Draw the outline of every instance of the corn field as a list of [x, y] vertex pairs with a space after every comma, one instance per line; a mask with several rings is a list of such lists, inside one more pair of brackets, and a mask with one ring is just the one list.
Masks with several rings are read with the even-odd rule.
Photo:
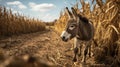
[[[91, 8], [90, 3], [85, 3], [85, 1], [84, 0], [80, 0], [80, 4], [82, 4], [82, 8], [78, 8], [79, 3], [78, 5], [78, 3], [73, 7], [78, 10], [76, 10], [78, 14], [81, 14], [85, 16], [92, 21], [95, 29], [95, 32], [94, 39], [97, 45], [98, 46], [94, 48], [94, 58], [97, 63], [113, 64], [111, 65], [114, 67], [118, 67], [113, 65], [117, 65], [117, 63], [120, 63], [120, 1], [118, 0], [106, 0], [106, 2], [101, 1], [103, 0], [92, 0], [92, 4], [95, 1], [97, 2], [95, 3], [97, 4], [93, 5], [93, 10], [89, 9]], [[60, 34], [61, 32], [65, 28], [66, 22], [68, 18], [67, 14], [64, 12], [66, 11], [62, 12], [61, 13], [61, 14], [58, 20], [55, 25], [55, 28]]]
[[7, 36], [16, 34], [31, 33], [31, 32], [44, 31], [45, 29], [45, 25], [42, 21], [36, 20], [33, 18], [31, 19], [25, 16], [21, 16], [19, 13], [13, 14], [10, 8], [8, 11], [5, 7], [0, 6], [0, 36], [4, 35]]

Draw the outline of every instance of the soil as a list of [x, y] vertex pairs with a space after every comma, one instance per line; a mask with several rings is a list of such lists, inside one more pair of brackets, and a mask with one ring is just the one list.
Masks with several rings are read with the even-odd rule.
[[[78, 62], [77, 63], [73, 63], [72, 58], [73, 60], [73, 56], [74, 54], [72, 49], [73, 47], [73, 40], [67, 42], [63, 42], [60, 38], [60, 35], [58, 34], [53, 30], [47, 30], [47, 31], [32, 33], [28, 34], [16, 35], [9, 37], [5, 38], [1, 38], [0, 41], [0, 48], [1, 46], [4, 50], [4, 54], [7, 56], [19, 56], [28, 54], [29, 55], [36, 55], [40, 57], [40, 60], [44, 60], [46, 62], [50, 62], [58, 66], [59, 67], [104, 67], [104, 63], [103, 66], [97, 66], [98, 65], [100, 64], [95, 64], [95, 62], [93, 57], [89, 58], [87, 55], [87, 60], [86, 64], [82, 64], [81, 61], [82, 56], [78, 58]], [[97, 65], [95, 66], [93, 65]]]

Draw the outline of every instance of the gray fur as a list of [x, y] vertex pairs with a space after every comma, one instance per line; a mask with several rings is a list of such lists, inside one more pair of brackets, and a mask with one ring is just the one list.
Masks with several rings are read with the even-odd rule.
[[[66, 11], [69, 16], [69, 19], [68, 19], [66, 27], [64, 31], [68, 32], [67, 33], [62, 33], [62, 37], [61, 35], [62, 40], [67, 42], [69, 40], [73, 38], [75, 38], [74, 49], [74, 55], [75, 53], [73, 60], [75, 63], [77, 60], [77, 55], [80, 49], [80, 53], [79, 53], [81, 56], [81, 44], [78, 43], [80, 42], [84, 42], [85, 44], [84, 52], [83, 55], [82, 62], [86, 62], [86, 54], [88, 53], [88, 49], [90, 53], [90, 45], [91, 47], [90, 43], [94, 35], [94, 28], [92, 24], [87, 18], [77, 14], [74, 8], [70, 8], [72, 9], [72, 12], [69, 11], [67, 7], [66, 10]], [[68, 33], [70, 36], [68, 37], [66, 37], [66, 34]]]

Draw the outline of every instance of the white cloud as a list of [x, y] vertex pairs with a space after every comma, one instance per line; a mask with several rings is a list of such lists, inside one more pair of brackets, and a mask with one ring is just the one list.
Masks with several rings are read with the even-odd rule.
[[30, 2], [29, 5], [33, 11], [37, 11], [44, 12], [48, 11], [56, 7], [54, 4], [48, 3], [36, 4], [37, 3]]
[[64, 4], [68, 5], [68, 2], [66, 1], [64, 1]]
[[19, 5], [17, 6], [21, 9], [25, 9], [28, 8], [24, 5]]
[[6, 7], [7, 10], [11, 10], [14, 15], [16, 13], [23, 14], [22, 12], [9, 7]]
[[19, 1], [14, 1], [12, 2], [7, 2], [7, 5], [11, 5], [16, 6], [21, 9], [25, 9], [28, 8]]
[[42, 19], [42, 20], [47, 22], [52, 21], [53, 21], [58, 18], [54, 15], [52, 15], [48, 13], [47, 14], [43, 14], [45, 15], [39, 18]]
[[16, 5], [23, 4], [19, 1], [15, 1], [11, 2], [7, 2], [8, 5]]
[[35, 3], [31, 2], [29, 2], [29, 6], [32, 7], [36, 5]]

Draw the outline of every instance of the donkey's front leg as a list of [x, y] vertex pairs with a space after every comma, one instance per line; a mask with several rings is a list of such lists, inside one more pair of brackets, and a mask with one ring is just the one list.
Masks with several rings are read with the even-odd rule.
[[80, 41], [79, 50], [78, 55], [80, 58], [82, 50], [80, 49], [82, 49], [82, 45]]
[[90, 58], [91, 56], [91, 43], [88, 48], [88, 54]]
[[78, 50], [79, 44], [77, 38], [75, 38], [74, 41], [74, 55], [73, 62], [76, 62], [77, 60], [77, 56], [78, 52], [79, 48]]
[[85, 45], [85, 47], [82, 60], [81, 62], [85, 63], [86, 61], [86, 56], [88, 52], [88, 47], [89, 49], [90, 45], [88, 41]]

